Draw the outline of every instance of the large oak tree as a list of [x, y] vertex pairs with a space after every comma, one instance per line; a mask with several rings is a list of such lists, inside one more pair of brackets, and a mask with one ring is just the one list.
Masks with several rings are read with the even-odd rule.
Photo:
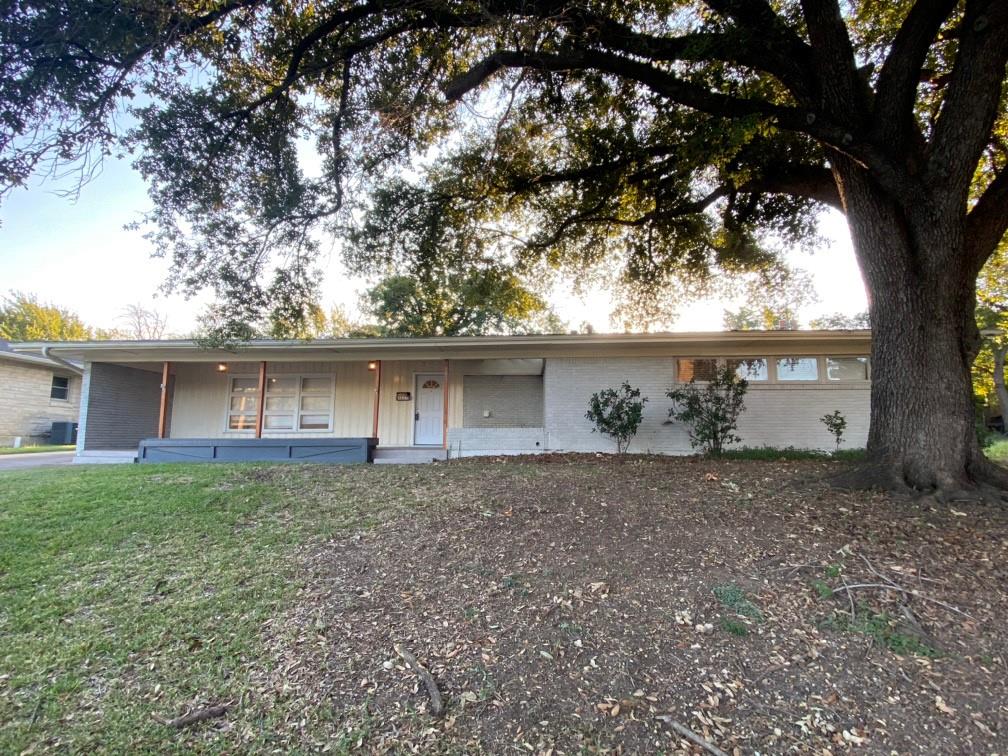
[[[175, 259], [175, 283], [185, 289], [211, 285], [227, 295], [262, 304], [304, 291], [314, 265], [315, 225], [351, 226], [362, 199], [425, 154], [423, 183], [459, 208], [455, 216], [496, 229], [510, 256], [576, 266], [618, 260], [623, 281], [660, 288], [676, 272], [691, 280], [774, 263], [768, 235], [794, 241], [811, 233], [817, 208], [830, 205], [845, 212], [867, 287], [874, 333], [870, 468], [862, 480], [956, 496], [1006, 486], [1006, 474], [983, 459], [975, 438], [969, 371], [980, 343], [974, 316], [977, 274], [1005, 235], [1008, 219], [1005, 77], [1008, 54], [1008, 4], [1002, 0], [443, 0], [185, 0], [163, 4], [148, 0], [25, 0], [9, 5], [0, 26], [0, 183], [14, 187], [51, 161], [86, 160], [120, 142], [136, 148], [156, 206], [151, 218], [161, 250]], [[297, 155], [305, 137], [315, 138], [323, 163], [307, 170]], [[130, 103], [137, 124], [122, 138], [115, 116]], [[287, 272], [264, 285], [278, 259]]]

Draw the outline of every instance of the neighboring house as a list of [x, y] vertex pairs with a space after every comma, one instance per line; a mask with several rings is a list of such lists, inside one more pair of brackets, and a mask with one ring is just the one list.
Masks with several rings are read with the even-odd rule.
[[[751, 331], [706, 333], [473, 337], [250, 342], [229, 350], [203, 348], [189, 341], [22, 344], [17, 349], [39, 351], [48, 345], [50, 355], [86, 363], [77, 456], [82, 460], [132, 458], [141, 439], [162, 438], [161, 450], [176, 446], [180, 457], [249, 458], [256, 450], [285, 458], [314, 455], [325, 439], [377, 438], [376, 460], [561, 451], [614, 451], [613, 441], [594, 432], [585, 415], [591, 393], [629, 381], [648, 397], [642, 426], [629, 451], [680, 454], [692, 452], [685, 426], [669, 421], [667, 392], [674, 383], [706, 378], [717, 363], [728, 360], [748, 373], [750, 387], [738, 429], [745, 445], [830, 449], [834, 441], [819, 418], [838, 409], [848, 418], [845, 446], [864, 446], [869, 425], [869, 331]], [[290, 449], [277, 439], [294, 439], [317, 450]], [[224, 448], [241, 438], [242, 452]]]
[[13, 445], [18, 437], [23, 445], [48, 443], [52, 422], [63, 421], [76, 422], [79, 414], [81, 391], [81, 369], [39, 356], [11, 351], [7, 342], [0, 340], [0, 447]]

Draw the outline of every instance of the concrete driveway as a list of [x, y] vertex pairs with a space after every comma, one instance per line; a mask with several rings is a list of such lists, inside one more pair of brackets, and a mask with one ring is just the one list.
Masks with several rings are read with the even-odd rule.
[[0, 472], [4, 471], [68, 465], [73, 463], [74, 451], [60, 451], [58, 452], [47, 452], [0, 455]]

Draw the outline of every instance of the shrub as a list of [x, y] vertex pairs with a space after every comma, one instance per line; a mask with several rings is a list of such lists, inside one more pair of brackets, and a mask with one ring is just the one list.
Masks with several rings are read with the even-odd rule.
[[631, 386], [625, 380], [619, 389], [608, 388], [592, 395], [585, 417], [594, 424], [593, 432], [597, 431], [614, 439], [617, 445], [617, 451], [622, 454], [626, 451], [630, 442], [635, 435], [642, 421], [643, 408], [648, 399], [640, 396], [640, 390]]
[[686, 385], [671, 389], [666, 395], [675, 403], [669, 411], [669, 416], [688, 425], [691, 445], [713, 456], [720, 456], [727, 445], [740, 441], [741, 437], [736, 434], [737, 421], [744, 408], [744, 397], [748, 387], [748, 381], [738, 376], [735, 370], [730, 367], [718, 367], [711, 381], [698, 385], [693, 379]]
[[836, 451], [839, 452], [844, 432], [847, 426], [847, 422], [845, 417], [838, 409], [831, 414], [824, 415], [820, 420], [834, 437], [836, 442]]

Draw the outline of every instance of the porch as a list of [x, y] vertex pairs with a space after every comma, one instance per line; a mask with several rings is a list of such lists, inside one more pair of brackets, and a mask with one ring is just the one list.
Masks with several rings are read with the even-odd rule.
[[481, 446], [495, 450], [500, 430], [533, 430], [532, 450], [543, 448], [542, 359], [457, 360], [437, 359], [278, 361], [232, 359], [219, 362], [90, 362], [86, 370], [76, 462], [238, 460], [403, 463], [448, 459], [453, 443], [460, 454], [477, 453]]

